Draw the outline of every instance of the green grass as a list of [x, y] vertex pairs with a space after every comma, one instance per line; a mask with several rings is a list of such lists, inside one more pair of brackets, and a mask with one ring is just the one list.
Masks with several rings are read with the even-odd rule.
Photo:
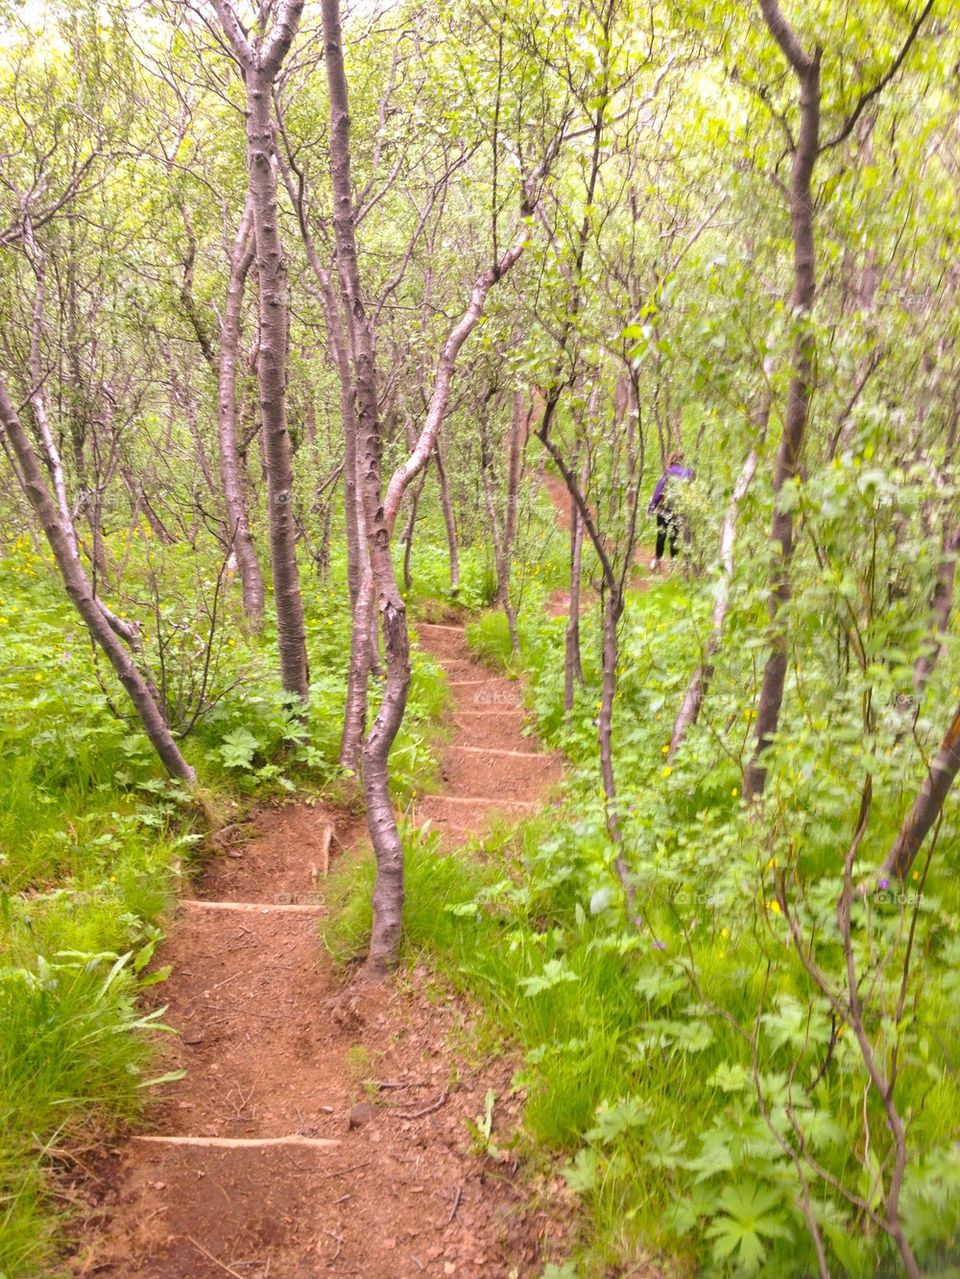
[[[47, 1149], [93, 1131], [102, 1136], [138, 1112], [151, 1071], [157, 1027], [137, 1012], [142, 966], [163, 934], [165, 916], [183, 875], [199, 863], [203, 823], [188, 795], [165, 779], [110, 673], [94, 666], [89, 644], [48, 560], [23, 536], [0, 559], [0, 869], [0, 1276], [17, 1279], [49, 1274], [62, 1235], [56, 1207], [46, 1194]], [[252, 637], [240, 626], [234, 599], [226, 606], [216, 644], [215, 702], [183, 744], [214, 809], [237, 811], [295, 793], [331, 794], [341, 782], [337, 763], [349, 642], [344, 565], [336, 561], [327, 584], [319, 584], [304, 567], [303, 584], [312, 684], [306, 725], [292, 710], [278, 687], [274, 627], [269, 615], [263, 636]], [[441, 667], [414, 646], [407, 715], [391, 756], [391, 782], [398, 802], [435, 784], [436, 748], [449, 695]], [[161, 555], [147, 538], [133, 541], [131, 582], [154, 570], [169, 606], [165, 622], [188, 633], [189, 605], [202, 558], [167, 547]], [[195, 661], [188, 646], [168, 672], [177, 679], [176, 662]], [[377, 709], [378, 685], [371, 686], [371, 715]], [[147, 652], [155, 661], [154, 637], [146, 633]]]
[[[776, 902], [774, 876], [787, 867], [790, 896], [817, 937], [816, 959], [842, 988], [844, 963], [835, 923], [838, 856], [856, 819], [863, 744], [843, 727], [856, 713], [857, 691], [831, 689], [816, 634], [811, 631], [803, 705], [787, 706], [784, 737], [772, 753], [768, 809], [760, 823], [741, 806], [739, 750], [749, 750], [752, 719], [743, 711], [753, 655], [742, 641], [753, 625], [751, 593], [730, 620], [729, 651], [717, 670], [704, 722], [669, 766], [663, 759], [671, 718], [696, 655], [712, 599], [699, 583], [676, 576], [630, 598], [622, 634], [623, 666], [616, 706], [615, 749], [627, 854], [637, 885], [638, 919], [627, 920], [606, 834], [596, 761], [596, 618], [583, 618], [586, 681], [569, 723], [562, 716], [562, 626], [537, 613], [522, 618], [520, 661], [512, 655], [503, 615], [490, 610], [468, 623], [472, 651], [513, 675], [523, 670], [542, 736], [569, 754], [565, 813], [486, 840], [482, 849], [447, 856], [409, 832], [405, 957], [429, 956], [432, 966], [485, 1011], [480, 1043], [497, 1052], [507, 1040], [523, 1058], [524, 1147], [531, 1156], [553, 1149], [584, 1209], [581, 1242], [565, 1273], [588, 1279], [631, 1270], [655, 1252], [669, 1275], [766, 1273], [779, 1279], [807, 1279], [816, 1267], [794, 1168], [759, 1111], [749, 1038], [756, 1035], [760, 1089], [780, 1137], [793, 1133], [785, 1102], [822, 1166], [854, 1194], [867, 1194], [865, 1142], [890, 1157], [886, 1123], [850, 1031], [831, 1043], [829, 1010], [801, 967]], [[902, 1032], [897, 1102], [909, 1124], [911, 1157], [902, 1207], [907, 1231], [930, 1274], [946, 1276], [960, 1249], [960, 1159], [954, 1146], [960, 1102], [956, 1057], [959, 888], [943, 867], [926, 886], [916, 935], [909, 1021]], [[820, 1182], [816, 1200], [833, 1273], [865, 1278], [898, 1272], [890, 1243]], [[858, 916], [855, 940], [860, 971], [870, 973], [872, 957], [890, 950], [890, 978], [871, 991], [870, 1031], [877, 1039], [888, 1030], [905, 938], [899, 907], [876, 906]], [[896, 829], [917, 765], [880, 749], [869, 757], [877, 794], [862, 865], [875, 864]], [[338, 880], [340, 911], [325, 926], [326, 944], [343, 961], [363, 955], [368, 931], [372, 866], [347, 865]], [[955, 806], [941, 835], [941, 858], [956, 844]], [[750, 1267], [754, 1244], [764, 1251], [759, 1271]], [[807, 1092], [829, 1052], [828, 1070]]]

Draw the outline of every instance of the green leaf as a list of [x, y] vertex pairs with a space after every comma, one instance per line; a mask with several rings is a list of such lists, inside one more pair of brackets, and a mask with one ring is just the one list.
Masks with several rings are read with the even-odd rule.
[[250, 769], [255, 755], [260, 746], [258, 739], [245, 727], [239, 727], [224, 737], [218, 752], [226, 768], [235, 768]]
[[564, 982], [577, 981], [576, 974], [566, 968], [561, 960], [554, 959], [547, 962], [541, 974], [521, 979], [518, 984], [523, 988], [526, 995], [533, 996], [556, 986]]

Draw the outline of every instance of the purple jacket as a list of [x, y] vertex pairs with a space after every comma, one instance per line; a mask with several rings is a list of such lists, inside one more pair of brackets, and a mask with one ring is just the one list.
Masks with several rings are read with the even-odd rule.
[[648, 513], [652, 514], [662, 503], [668, 480], [675, 479], [686, 481], [692, 480], [694, 475], [692, 468], [677, 464], [671, 464], [661, 476], [656, 486], [648, 507]]

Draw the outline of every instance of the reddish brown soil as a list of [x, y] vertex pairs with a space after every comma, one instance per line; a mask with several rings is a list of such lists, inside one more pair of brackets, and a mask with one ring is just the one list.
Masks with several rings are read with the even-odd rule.
[[[331, 1140], [339, 1144], [240, 1147], [151, 1144], [135, 1135], [104, 1154], [84, 1191], [93, 1202], [73, 1259], [73, 1274], [152, 1279], [301, 1279], [329, 1275], [392, 1279], [454, 1275], [467, 1279], [538, 1275], [546, 1260], [563, 1255], [571, 1211], [556, 1178], [536, 1183], [509, 1158], [476, 1154], [466, 1122], [482, 1114], [487, 1089], [494, 1089], [494, 1134], [501, 1149], [517, 1130], [523, 1098], [510, 1083], [516, 1064], [506, 1057], [478, 1058], [471, 1046], [470, 1011], [422, 967], [385, 985], [345, 984], [323, 952], [317, 929], [323, 910], [325, 828], [333, 821], [330, 857], [362, 841], [362, 824], [303, 803], [258, 813], [249, 824], [232, 829], [178, 917], [160, 960], [173, 965], [173, 977], [150, 992], [169, 1006], [163, 1019], [178, 1032], [168, 1045], [168, 1066], [187, 1070], [183, 1080], [164, 1086], [150, 1113], [151, 1132], [167, 1137], [250, 1139], [293, 1136]], [[422, 626], [421, 641], [449, 670], [454, 683], [453, 735], [443, 761], [446, 791], [415, 804], [416, 817], [442, 829], [449, 844], [461, 842], [499, 813], [516, 819], [546, 802], [560, 764], [520, 731], [524, 721], [516, 684], [496, 677], [468, 656], [461, 627]], [[214, 909], [210, 902], [251, 904], [250, 911]]]
[[494, 820], [514, 821], [534, 814], [548, 805], [553, 786], [560, 780], [561, 768], [558, 756], [538, 752], [535, 740], [523, 732], [526, 718], [516, 682], [496, 675], [470, 656], [461, 627], [420, 624], [421, 642], [447, 670], [453, 700], [452, 721], [455, 731], [441, 761], [442, 793], [420, 798], [413, 807], [416, 820], [442, 832], [448, 841], [459, 842], [465, 837], [482, 832]]
[[[545, 470], [542, 477], [542, 484], [554, 507], [558, 526], [569, 535], [571, 526], [570, 498], [566, 486], [560, 477], [551, 471]], [[655, 554], [655, 544], [638, 544], [634, 549], [628, 586], [632, 590], [642, 592], [648, 590], [653, 578], [649, 566]], [[568, 616], [570, 607], [570, 595], [568, 590], [557, 590], [552, 593], [547, 606], [550, 617]], [[581, 617], [596, 601], [596, 595], [584, 581], [581, 586], [579, 609]], [[663, 563], [658, 571], [664, 573], [675, 570], [675, 562], [668, 560]]]

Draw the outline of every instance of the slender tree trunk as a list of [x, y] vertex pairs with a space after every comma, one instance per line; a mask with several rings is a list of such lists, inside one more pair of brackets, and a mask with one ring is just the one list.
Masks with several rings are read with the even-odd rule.
[[958, 705], [936, 755], [932, 761], [917, 797], [902, 825], [881, 870], [882, 875], [904, 879], [909, 872], [926, 836], [942, 812], [944, 803], [960, 769], [960, 705]]
[[[345, 324], [341, 312], [341, 303], [331, 282], [330, 273], [320, 261], [304, 202], [302, 176], [297, 170], [298, 186], [294, 183], [291, 172], [294, 162], [284, 163], [281, 158], [281, 171], [290, 200], [296, 211], [309, 264], [319, 287], [319, 294], [326, 320], [331, 350], [339, 379], [342, 429], [344, 437], [344, 504], [348, 589], [351, 611], [351, 642], [344, 716], [338, 760], [341, 767], [355, 774], [359, 774], [367, 712], [368, 677], [371, 669], [377, 662], [377, 636], [372, 608], [372, 584], [363, 513], [363, 497], [359, 486], [357, 445], [358, 431], [352, 367], [353, 353], [351, 342], [352, 326], [348, 315]], [[287, 142], [281, 119], [281, 133]]]
[[[914, 664], [914, 690], [918, 697], [922, 694], [940, 654], [954, 604], [954, 580], [956, 576], [956, 560], [960, 553], [960, 521], [953, 512], [947, 512], [943, 517], [943, 532], [940, 563], [931, 601], [931, 627], [922, 653]], [[946, 453], [946, 466], [950, 467], [954, 458], [957, 422], [956, 412], [947, 438]]]
[[412, 542], [416, 524], [419, 501], [424, 488], [428, 472], [426, 467], [421, 473], [415, 486], [412, 491], [407, 521], [400, 539], [404, 546], [403, 571], [404, 590], [409, 591], [412, 585], [411, 564]]
[[258, 293], [259, 334], [256, 360], [263, 455], [268, 483], [268, 522], [281, 677], [284, 689], [306, 702], [309, 686], [304, 617], [296, 554], [296, 531], [292, 508], [292, 461], [286, 411], [288, 297], [286, 263], [278, 225], [277, 156], [271, 106], [275, 79], [296, 33], [305, 0], [281, 0], [269, 36], [259, 35], [250, 42], [230, 0], [212, 0], [224, 31], [243, 69], [246, 93], [246, 132], [249, 191], [252, 213]]
[[914, 689], [918, 697], [922, 693], [939, 657], [951, 617], [957, 559], [960, 554], [960, 523], [955, 523], [947, 515], [943, 535], [941, 557], [930, 605], [931, 620], [930, 631], [923, 651], [917, 659], [914, 668]]
[[0, 420], [23, 477], [27, 496], [37, 515], [53, 554], [68, 594], [80, 614], [92, 637], [106, 655], [140, 717], [144, 730], [169, 774], [191, 786], [196, 782], [196, 775], [181, 753], [154, 695], [130, 653], [111, 628], [109, 612], [98, 601], [75, 548], [66, 534], [57, 507], [44, 480], [41, 468], [4, 383], [0, 380]]
[[601, 704], [598, 725], [598, 734], [602, 781], [606, 803], [607, 826], [612, 842], [620, 849], [623, 843], [617, 808], [617, 791], [615, 779], [612, 744], [613, 710], [617, 684], [618, 658], [618, 624], [624, 607], [618, 591], [605, 590], [603, 608]]
[[273, 77], [259, 69], [247, 68], [247, 142], [259, 287], [260, 343], [257, 364], [264, 450], [267, 467], [271, 559], [281, 673], [283, 688], [306, 701], [309, 690], [304, 618], [296, 554], [295, 527], [292, 506], [292, 470], [290, 442], [286, 418], [287, 336], [287, 283], [284, 253], [279, 233], [274, 141], [270, 110]]
[[[721, 644], [724, 624], [730, 601], [730, 593], [734, 570], [734, 554], [739, 506], [751, 484], [756, 472], [758, 460], [757, 447], [750, 450], [739, 474], [726, 511], [721, 533], [720, 556], [722, 571], [712, 614], [711, 629], [703, 657], [691, 677], [673, 727], [668, 758], [672, 759], [690, 728], [696, 724], [714, 670], [713, 659]], [[769, 415], [770, 401], [767, 397], [765, 406], [764, 419]]]
[[457, 595], [460, 587], [459, 561], [457, 531], [450, 496], [446, 469], [443, 456], [441, 435], [438, 431], [434, 452], [439, 484], [441, 505], [445, 526], [448, 546], [451, 594]]
[[377, 866], [373, 900], [373, 919], [367, 970], [372, 977], [380, 977], [397, 962], [401, 934], [404, 897], [404, 866], [403, 849], [389, 792], [388, 756], [405, 711], [410, 676], [409, 643], [404, 602], [396, 583], [390, 551], [390, 530], [381, 499], [381, 436], [371, 336], [362, 301], [356, 246], [350, 159], [350, 127], [347, 83], [344, 69], [338, 0], [322, 0], [321, 6], [331, 122], [330, 152], [337, 264], [345, 311], [351, 328], [361, 479], [372, 582], [383, 633], [387, 674], [381, 704], [364, 745], [362, 767], [368, 826]]
[[50, 427], [46, 404], [41, 346], [44, 302], [46, 290], [44, 257], [38, 251], [28, 222], [27, 231], [27, 245], [36, 280], [34, 303], [31, 318], [29, 369], [31, 381], [30, 402], [36, 424], [44, 459], [50, 475], [63, 532], [70, 553], [75, 557], [79, 557], [62, 460]]
[[153, 534], [162, 545], [172, 545], [177, 540], [166, 527], [155, 511], [147, 496], [142, 483], [139, 483], [128, 466], [120, 466], [119, 471], [130, 496], [132, 509], [138, 511], [142, 510]]
[[254, 257], [253, 212], [249, 198], [232, 247], [226, 301], [221, 329], [220, 352], [217, 368], [218, 384], [218, 426], [220, 470], [228, 528], [240, 578], [244, 611], [251, 630], [258, 632], [263, 624], [265, 595], [263, 578], [248, 519], [243, 472], [237, 446], [237, 374], [243, 298], [246, 280]]
[[819, 148], [820, 108], [820, 49], [811, 56], [806, 54], [782, 16], [776, 0], [759, 0], [765, 21], [794, 70], [800, 89], [800, 126], [793, 161], [789, 201], [794, 251], [794, 282], [791, 305], [797, 330], [793, 350], [793, 373], [788, 391], [784, 426], [775, 464], [771, 540], [777, 547], [769, 594], [770, 640], [771, 648], [764, 670], [757, 710], [755, 752], [745, 772], [744, 796], [749, 801], [762, 795], [767, 774], [761, 758], [778, 729], [788, 661], [788, 638], [782, 612], [791, 598], [790, 568], [793, 551], [793, 512], [781, 508], [782, 490], [797, 476], [807, 421], [813, 377], [814, 340], [808, 324], [816, 292], [815, 264], [814, 215], [811, 180]]
[[376, 608], [371, 615], [379, 618], [384, 644], [386, 676], [380, 708], [364, 744], [362, 766], [368, 826], [377, 866], [373, 900], [373, 922], [367, 972], [377, 978], [397, 962], [401, 934], [404, 893], [403, 852], [388, 787], [388, 755], [403, 718], [410, 677], [409, 643], [404, 602], [397, 585], [390, 553], [391, 532], [406, 488], [426, 464], [435, 445], [448, 400], [450, 384], [459, 350], [479, 321], [489, 289], [513, 266], [523, 252], [529, 232], [525, 222], [512, 247], [475, 281], [468, 308], [444, 342], [426, 421], [414, 451], [393, 473], [381, 502], [381, 465], [382, 443], [373, 355], [373, 338], [363, 305], [356, 248], [355, 218], [350, 170], [350, 124], [338, 0], [320, 0], [330, 108], [330, 153], [337, 266], [352, 358], [358, 433], [359, 475]]
[[[358, 462], [358, 428], [352, 371], [345, 338], [341, 331], [338, 360], [341, 379], [341, 402], [345, 442], [345, 477], [351, 475], [352, 483], [345, 482], [345, 508], [348, 560], [348, 579], [351, 598], [351, 638], [344, 720], [338, 761], [342, 767], [356, 774], [360, 772], [367, 717], [369, 674], [378, 663], [378, 637], [373, 606], [374, 584], [366, 533], [366, 520], [363, 507], [364, 495], [359, 481]], [[335, 304], [339, 319], [339, 303]], [[347, 332], [353, 327], [348, 323]]]
[[[570, 497], [570, 583], [568, 615], [565, 634], [565, 660], [564, 711], [569, 714], [573, 708], [575, 696], [575, 684], [584, 684], [580, 645], [580, 610], [583, 534], [583, 525], [575, 499]], [[585, 492], [589, 475], [588, 464], [585, 459], [581, 469], [580, 489]]]
[[507, 619], [513, 653], [518, 652], [519, 648], [515, 611], [510, 596], [512, 557], [518, 522], [518, 506], [525, 426], [522, 392], [515, 390], [513, 398], [508, 453], [506, 508], [503, 533], [497, 567], [498, 602]]

